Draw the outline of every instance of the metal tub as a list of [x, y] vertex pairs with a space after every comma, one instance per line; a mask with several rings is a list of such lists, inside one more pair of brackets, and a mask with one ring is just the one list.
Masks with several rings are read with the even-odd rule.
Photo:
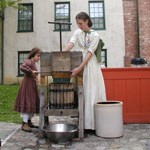
[[58, 123], [53, 123], [55, 124], [51, 124], [44, 127], [43, 130], [45, 134], [45, 136], [51, 140], [51, 141], [56, 142], [66, 142], [71, 141], [74, 137], [78, 130], [78, 127], [77, 126], [72, 124]]

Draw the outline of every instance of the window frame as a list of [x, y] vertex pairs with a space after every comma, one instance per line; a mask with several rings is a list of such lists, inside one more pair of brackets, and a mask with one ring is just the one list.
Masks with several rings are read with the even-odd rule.
[[[90, 3], [102, 3], [103, 9], [102, 7], [103, 11], [103, 18], [102, 16], [103, 24], [103, 28], [97, 27], [99, 28], [94, 28], [92, 25], [92, 29], [97, 30], [106, 30], [105, 16], [105, 7], [104, 0], [89, 0], [89, 16], [90, 14], [91, 8], [90, 7]], [[92, 21], [93, 25], [94, 25], [94, 24]], [[90, 15], [90, 17], [91, 17], [91, 16]], [[92, 20], [92, 19], [91, 18], [91, 20]]]
[[[69, 14], [68, 18], [68, 22], [70, 22], [71, 18], [70, 13], [70, 2], [66, 1], [68, 2], [54, 2], [54, 18], [55, 22], [58, 22], [60, 21], [57, 21], [56, 16], [56, 5], [59, 4], [68, 4], [69, 9], [67, 10], [69, 11], [68, 16]], [[71, 31], [71, 26], [70, 25], [66, 25], [64, 26], [68, 26], [68, 28], [66, 29], [63, 28], [64, 25], [62, 25], [61, 27], [61, 31]], [[60, 29], [58, 29], [55, 27], [59, 24], [54, 24], [54, 31], [60, 31]], [[63, 21], [62, 20], [62, 22], [63, 22]], [[66, 21], [65, 20], [65, 22], [66, 22]]]
[[104, 67], [107, 67], [107, 49], [102, 49], [101, 52], [101, 64], [106, 66]]
[[[16, 76], [20, 77], [24, 76], [24, 73], [21, 73], [21, 71], [20, 67], [23, 62], [21, 64], [20, 61], [20, 54], [28, 54], [31, 52], [29, 51], [18, 51], [18, 75]], [[26, 59], [28, 58], [24, 58], [23, 61]], [[27, 55], [27, 56], [28, 56], [29, 55]]]
[[[19, 20], [19, 9], [18, 10], [18, 23], [17, 32], [33, 32], [33, 23], [34, 25], [33, 20], [33, 14], [34, 16], [33, 11], [33, 3], [19, 3], [18, 6], [19, 7], [19, 5], [20, 5], [24, 7], [31, 6], [32, 8], [32, 16], [31, 20], [24, 20], [27, 21], [31, 21], [32, 22], [31, 29], [29, 30], [21, 30], [19, 24], [19, 22], [22, 20]], [[20, 9], [25, 9], [23, 8], [22, 8]]]

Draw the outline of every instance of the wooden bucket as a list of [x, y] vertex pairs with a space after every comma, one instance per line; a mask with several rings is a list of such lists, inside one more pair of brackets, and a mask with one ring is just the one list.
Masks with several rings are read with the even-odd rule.
[[61, 83], [59, 84], [66, 83], [70, 83], [70, 80], [71, 76], [70, 78], [71, 72], [52, 72], [51, 75], [52, 73], [53, 83]]
[[53, 83], [49, 85], [49, 107], [53, 109], [57, 109], [72, 108], [74, 107], [74, 85], [73, 83], [63, 84], [57, 84]]

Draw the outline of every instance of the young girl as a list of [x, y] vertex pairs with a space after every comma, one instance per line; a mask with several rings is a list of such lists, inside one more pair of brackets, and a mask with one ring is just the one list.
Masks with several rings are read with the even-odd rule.
[[83, 74], [83, 79], [84, 97], [85, 104], [84, 115], [85, 129], [90, 129], [94, 130], [95, 129], [94, 112], [94, 104], [101, 101], [106, 101], [106, 97], [105, 90], [104, 82], [101, 70], [100, 71], [100, 66], [94, 53], [98, 45], [100, 38], [98, 33], [91, 29], [92, 23], [91, 19], [90, 18], [87, 13], [83, 12], [80, 12], [76, 17], [76, 22], [79, 28], [74, 33], [69, 42], [64, 50], [64, 51], [68, 51], [72, 49], [77, 42], [79, 46], [82, 50], [83, 54], [83, 60], [81, 64], [76, 68], [72, 70], [72, 74], [71, 75], [72, 77], [77, 75], [82, 69], [84, 69]]
[[33, 48], [30, 52], [28, 57], [21, 66], [21, 69], [25, 74], [17, 96], [16, 99], [14, 106], [14, 110], [21, 113], [21, 116], [23, 120], [22, 126], [22, 130], [27, 132], [31, 132], [32, 131], [31, 128], [35, 127], [37, 127], [32, 124], [31, 119], [33, 117], [34, 113], [39, 113], [39, 106], [40, 100], [38, 90], [38, 83], [37, 74], [38, 76], [37, 68], [35, 63], [39, 61], [40, 59], [40, 54], [41, 50], [38, 48]]

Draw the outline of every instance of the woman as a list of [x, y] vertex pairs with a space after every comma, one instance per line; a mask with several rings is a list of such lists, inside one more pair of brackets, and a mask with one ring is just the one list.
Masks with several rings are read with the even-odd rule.
[[98, 33], [91, 29], [92, 25], [92, 22], [90, 18], [87, 13], [83, 12], [80, 12], [76, 17], [76, 22], [79, 28], [74, 33], [69, 42], [64, 50], [65, 51], [67, 51], [71, 50], [74, 46], [76, 42], [77, 42], [80, 48], [82, 49], [83, 53], [83, 60], [79, 67], [76, 68], [72, 70], [72, 74], [71, 75], [72, 77], [77, 75], [82, 69], [84, 69], [83, 74], [83, 81], [84, 93], [85, 107], [84, 114], [85, 120], [84, 118], [85, 125], [85, 129], [90, 129], [94, 130], [95, 129], [94, 112], [94, 104], [101, 101], [106, 101], [106, 98], [105, 89], [103, 77], [100, 68], [100, 66], [94, 53], [98, 45], [100, 38]]
[[30, 52], [28, 57], [21, 66], [21, 70], [25, 73], [24, 76], [24, 78], [21, 85], [15, 102], [14, 109], [16, 111], [21, 113], [21, 116], [23, 120], [22, 126], [22, 130], [27, 132], [31, 132], [32, 131], [31, 128], [35, 127], [37, 127], [32, 124], [31, 119], [33, 117], [34, 113], [39, 113], [39, 106], [40, 100], [38, 90], [38, 81], [37, 74], [38, 76], [37, 68], [35, 63], [39, 61], [40, 60], [40, 56], [41, 50], [38, 48], [33, 48]]

